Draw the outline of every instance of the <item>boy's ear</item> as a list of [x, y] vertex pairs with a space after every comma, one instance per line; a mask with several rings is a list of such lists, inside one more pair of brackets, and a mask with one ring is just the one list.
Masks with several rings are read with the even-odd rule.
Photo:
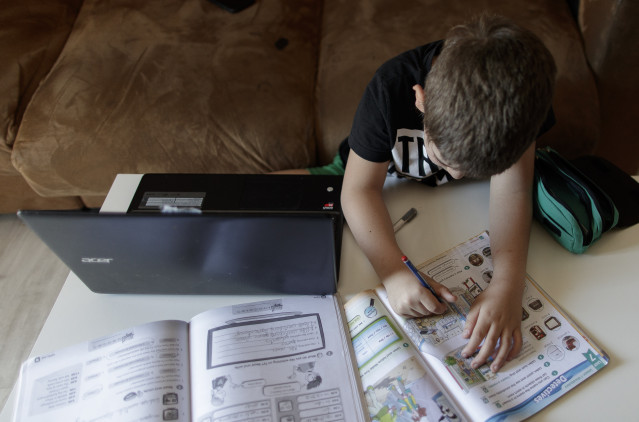
[[425, 94], [423, 89], [421, 85], [417, 84], [412, 87], [415, 93], [415, 104], [418, 109], [423, 113], [424, 113], [424, 108]]

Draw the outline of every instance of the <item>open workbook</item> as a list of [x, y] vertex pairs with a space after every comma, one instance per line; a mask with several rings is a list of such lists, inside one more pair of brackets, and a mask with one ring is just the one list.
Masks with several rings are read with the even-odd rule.
[[63, 421], [182, 421], [215, 422], [264, 421], [282, 422], [305, 421], [364, 421], [363, 402], [344, 324], [341, 302], [334, 296], [285, 296], [281, 298], [214, 309], [197, 315], [189, 321], [161, 321], [149, 323], [49, 354], [32, 358], [22, 365], [16, 421], [40, 422]]
[[447, 314], [428, 318], [405, 320], [390, 312], [383, 289], [361, 292], [343, 307], [337, 296], [292, 296], [219, 308], [201, 313], [188, 322], [176, 321], [153, 322], [27, 360], [21, 370], [16, 421], [168, 421], [237, 422], [403, 421], [520, 420], [533, 414], [607, 364], [607, 358], [532, 281], [528, 281], [522, 307], [524, 346], [520, 356], [494, 375], [487, 367], [473, 369], [458, 355], [464, 342], [461, 338], [462, 319], [474, 300], [491, 282], [491, 261], [488, 235], [484, 233], [418, 267], [450, 288], [460, 298]]
[[483, 233], [418, 266], [418, 270], [447, 286], [459, 299], [442, 315], [412, 319], [405, 319], [392, 312], [383, 288], [362, 292], [344, 305], [366, 399], [367, 411], [373, 421], [518, 421], [531, 416], [604, 367], [609, 359], [531, 278], [527, 278], [522, 303], [522, 329], [523, 345], [520, 354], [497, 373], [491, 372], [488, 364], [475, 369], [470, 366], [473, 357], [461, 358], [461, 351], [467, 342], [461, 337], [465, 318], [476, 297], [489, 286], [492, 276], [492, 260], [488, 233]]

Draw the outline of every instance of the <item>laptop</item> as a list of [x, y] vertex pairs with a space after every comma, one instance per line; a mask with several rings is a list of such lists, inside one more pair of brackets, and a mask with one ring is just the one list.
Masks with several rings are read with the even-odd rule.
[[[256, 203], [253, 195], [246, 195], [246, 186], [225, 201], [215, 186], [222, 179], [200, 174], [201, 185], [191, 185], [198, 189], [194, 192], [187, 182], [198, 175], [179, 176], [163, 186], [155, 185], [155, 181], [166, 179], [166, 175], [153, 176], [144, 181], [145, 174], [135, 195], [129, 212], [121, 214], [108, 214], [91, 211], [21, 211], [17, 214], [91, 290], [97, 293], [158, 294], [331, 294], [336, 293], [343, 219], [339, 203], [340, 180], [330, 179], [330, 199], [320, 196], [316, 201], [325, 203], [316, 209], [305, 209], [299, 194], [282, 193], [276, 179], [263, 180], [267, 175], [256, 178], [239, 175], [230, 178], [241, 185], [260, 185], [260, 193], [270, 197], [270, 203]], [[158, 198], [184, 193], [199, 192], [224, 206], [212, 210], [204, 200], [198, 207], [191, 201], [177, 201], [180, 205], [167, 214], [160, 205], [153, 208], [150, 204], [164, 200], [139, 201], [135, 198]], [[304, 189], [305, 181], [300, 182], [289, 178], [279, 180]], [[316, 184], [320, 180], [308, 180]]]
[[340, 199], [343, 176], [321, 175], [275, 175], [253, 174], [144, 174], [130, 203], [128, 212], [156, 212], [163, 207], [169, 207], [179, 210], [209, 212], [227, 211], [231, 212], [244, 211], [294, 212], [323, 213], [341, 213]]

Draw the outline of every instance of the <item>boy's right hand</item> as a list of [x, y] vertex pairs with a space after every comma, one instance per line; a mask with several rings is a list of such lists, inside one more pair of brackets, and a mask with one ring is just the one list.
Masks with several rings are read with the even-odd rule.
[[[417, 317], [426, 316], [434, 314], [441, 314], [447, 311], [448, 307], [445, 303], [439, 301], [427, 288], [423, 287], [416, 277], [408, 270], [402, 271], [394, 274], [383, 281], [391, 306], [396, 313], [404, 317]], [[439, 296], [444, 300], [450, 302], [454, 302], [458, 299], [446, 287], [436, 282], [422, 273], [422, 275]]]
[[[382, 196], [382, 192], [389, 162], [369, 162], [351, 150], [346, 167], [341, 196], [342, 208], [352, 234], [386, 288], [391, 306], [396, 313], [405, 317], [414, 317], [446, 312], [447, 305], [438, 301], [419, 281], [401, 260], [403, 254], [396, 241], [391, 219]], [[456, 301], [455, 296], [446, 288], [428, 278], [436, 293], [446, 301]]]

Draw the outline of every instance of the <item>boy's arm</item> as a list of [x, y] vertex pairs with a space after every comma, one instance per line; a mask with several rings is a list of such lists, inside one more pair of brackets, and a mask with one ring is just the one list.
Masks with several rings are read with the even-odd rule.
[[532, 188], [534, 168], [535, 143], [533, 143], [517, 162], [506, 171], [491, 178], [490, 191], [490, 233], [494, 272], [489, 288], [478, 297], [469, 313], [464, 331], [464, 336], [471, 339], [463, 351], [464, 355], [471, 356], [484, 340], [480, 351], [471, 364], [475, 367], [481, 365], [494, 353], [494, 360], [490, 368], [495, 372], [519, 353], [522, 344], [521, 323], [521, 304], [524, 287], [525, 272], [532, 216]]
[[[351, 151], [347, 162], [341, 196], [342, 208], [347, 222], [358, 244], [371, 263], [374, 269], [386, 288], [391, 306], [398, 314], [409, 317], [446, 312], [447, 306], [439, 302], [418, 281], [400, 259], [403, 255], [396, 241], [391, 220], [382, 197], [382, 191], [388, 167], [388, 162], [378, 163], [367, 161]], [[443, 286], [433, 281], [432, 286], [439, 295], [450, 301], [454, 301], [455, 297]]]

